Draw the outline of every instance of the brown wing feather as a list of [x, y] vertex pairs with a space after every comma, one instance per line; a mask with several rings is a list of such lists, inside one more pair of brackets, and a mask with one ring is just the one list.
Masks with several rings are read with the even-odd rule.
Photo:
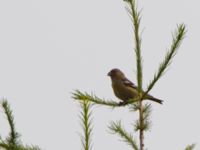
[[134, 89], [138, 87], [132, 82], [126, 78], [125, 78], [123, 79], [122, 80], [124, 85], [134, 88]]

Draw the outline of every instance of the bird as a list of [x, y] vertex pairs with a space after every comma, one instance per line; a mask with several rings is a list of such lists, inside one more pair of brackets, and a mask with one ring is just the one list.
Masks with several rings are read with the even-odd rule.
[[[123, 101], [118, 104], [120, 105], [125, 105], [129, 102], [127, 101], [131, 99], [137, 98], [137, 96], [139, 96], [138, 88], [134, 83], [130, 81], [120, 69], [115, 68], [110, 71], [109, 71], [107, 75], [110, 76], [112, 84], [113, 91], [116, 97]], [[162, 104], [163, 102], [163, 100], [156, 98], [148, 94], [143, 98]], [[142, 91], [143, 93], [144, 95], [144, 91]]]

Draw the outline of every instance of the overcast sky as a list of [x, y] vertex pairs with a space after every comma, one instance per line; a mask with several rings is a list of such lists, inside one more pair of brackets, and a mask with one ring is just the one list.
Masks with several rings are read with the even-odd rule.
[[[0, 98], [7, 98], [14, 113], [17, 130], [21, 133], [23, 142], [27, 144], [35, 144], [46, 150], [81, 150], [81, 144], [79, 135], [82, 131], [79, 120], [80, 107], [71, 97], [71, 93], [75, 89], [88, 92], [94, 92], [97, 96], [118, 101], [112, 92], [110, 80], [106, 75], [109, 70], [116, 67], [121, 69], [132, 81], [136, 82], [136, 72], [132, 25], [122, 0], [52, 0], [0, 0]], [[200, 121], [199, 116], [200, 112], [199, 83], [200, 48], [199, 44], [200, 26], [200, 2], [195, 0], [169, 0], [165, 1], [157, 0], [140, 0], [137, 7], [142, 10], [141, 28], [142, 32], [142, 49], [144, 76], [144, 89], [153, 76], [171, 43], [172, 38], [171, 34], [179, 23], [185, 23], [187, 27], [187, 34], [173, 62], [165, 74], [150, 93], [156, 97], [165, 100], [164, 105], [153, 104], [152, 123], [151, 131], [145, 134], [145, 146], [148, 150], [171, 149], [183, 150], [187, 144], [197, 143], [196, 150], [200, 149]], [[111, 121], [121, 120], [128, 131], [133, 131], [132, 124], [137, 118], [137, 113], [131, 113], [124, 108], [120, 108], [112, 110], [105, 107], [93, 107], [93, 150], [112, 149], [118, 150], [125, 149], [131, 149], [115, 135], [109, 134], [107, 127]], [[1, 109], [0, 114], [0, 134], [4, 137], [9, 131], [5, 116]]]

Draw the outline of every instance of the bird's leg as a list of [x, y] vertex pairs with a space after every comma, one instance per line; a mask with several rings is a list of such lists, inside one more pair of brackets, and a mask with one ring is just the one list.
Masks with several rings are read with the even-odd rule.
[[121, 103], [120, 101], [118, 105], [120, 106], [124, 106], [129, 102], [125, 101], [122, 101]]

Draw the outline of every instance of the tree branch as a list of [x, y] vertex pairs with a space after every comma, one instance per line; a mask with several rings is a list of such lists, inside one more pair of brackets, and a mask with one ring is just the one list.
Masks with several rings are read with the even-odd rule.
[[142, 96], [145, 97], [153, 87], [155, 84], [160, 78], [164, 73], [164, 72], [166, 69], [170, 64], [178, 49], [185, 35], [186, 31], [185, 26], [184, 24], [181, 24], [177, 26], [177, 30], [175, 31], [174, 35], [171, 36], [173, 36], [173, 40], [172, 43], [171, 48], [167, 53], [164, 60], [160, 65], [158, 70], [156, 74], [155, 74], [153, 79], [148, 86], [146, 91], [144, 95]]
[[126, 104], [122, 105], [119, 104], [121, 103], [118, 103], [112, 100], [107, 100], [98, 98], [98, 97], [93, 94], [91, 94], [91, 95], [85, 92], [84, 93], [78, 90], [76, 90], [76, 91], [72, 93], [72, 98], [76, 100], [82, 101], [87, 100], [94, 103], [94, 104], [108, 106], [112, 107], [112, 108], [125, 106], [139, 101], [140, 99], [138, 97], [134, 99], [130, 99]]
[[82, 140], [82, 144], [84, 148], [84, 150], [90, 150], [91, 148], [91, 134], [92, 130], [91, 123], [91, 110], [90, 112], [91, 105], [89, 101], [87, 100], [82, 101], [80, 102], [82, 110], [81, 113], [81, 117], [80, 115], [82, 123], [82, 124], [84, 131], [84, 138]]
[[112, 133], [116, 133], [121, 136], [122, 139], [127, 143], [135, 150], [139, 150], [136, 142], [133, 138], [131, 134], [127, 133], [123, 127], [122, 126], [120, 121], [116, 122], [118, 123], [112, 122], [110, 127], [108, 128], [112, 131], [114, 132]]

